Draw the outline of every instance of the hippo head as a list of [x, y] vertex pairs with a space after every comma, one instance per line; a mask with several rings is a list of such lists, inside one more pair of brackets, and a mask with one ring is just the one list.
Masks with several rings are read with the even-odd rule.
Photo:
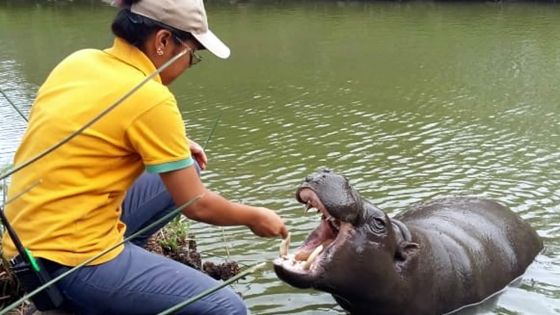
[[[307, 177], [296, 193], [296, 199], [306, 206], [306, 211], [316, 211], [321, 217], [320, 224], [306, 239], [293, 255], [285, 253], [274, 261], [274, 270], [280, 279], [295, 287], [302, 288], [312, 288], [331, 293], [346, 310], [353, 311], [361, 304], [365, 305], [373, 299], [383, 299], [383, 284], [394, 285], [402, 279], [401, 273], [419, 245], [411, 242], [411, 236], [404, 224], [390, 218], [381, 210], [369, 202], [362, 199], [359, 193], [351, 186], [346, 178], [329, 170], [322, 170]], [[363, 289], [371, 287], [372, 283], [377, 283], [378, 293]]]

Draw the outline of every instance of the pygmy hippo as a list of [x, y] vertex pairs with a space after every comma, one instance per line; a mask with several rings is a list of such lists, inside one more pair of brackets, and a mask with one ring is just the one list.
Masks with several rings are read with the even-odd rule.
[[533, 229], [515, 213], [505, 206], [494, 201], [472, 197], [451, 197], [420, 204], [392, 218], [370, 202], [362, 198], [345, 177], [328, 170], [322, 170], [307, 177], [296, 193], [297, 201], [307, 205], [307, 210], [316, 209], [322, 218], [320, 225], [310, 234], [294, 254], [287, 254], [287, 248], [281, 249], [281, 257], [274, 260], [274, 270], [280, 279], [297, 288], [312, 288], [331, 293], [341, 307], [352, 314], [399, 314], [430, 315], [447, 313], [466, 305], [478, 302], [499, 291], [521, 275], [543, 247], [541, 239]]

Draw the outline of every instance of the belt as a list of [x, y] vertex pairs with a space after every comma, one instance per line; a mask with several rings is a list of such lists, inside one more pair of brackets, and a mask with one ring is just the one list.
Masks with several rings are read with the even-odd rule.
[[[68, 268], [68, 266], [62, 265], [58, 263], [44, 258], [38, 257], [34, 258], [41, 261], [41, 263], [48, 273], [52, 276], [56, 273], [61, 269], [64, 268]], [[13, 266], [24, 262], [24, 259], [20, 256], [22, 255], [18, 255], [11, 259], [10, 258], [10, 262]]]
[[69, 268], [69, 267], [50, 260], [43, 258], [39, 258], [41, 261], [46, 270], [47, 270], [52, 277], [55, 277], [60, 270], [64, 268]]

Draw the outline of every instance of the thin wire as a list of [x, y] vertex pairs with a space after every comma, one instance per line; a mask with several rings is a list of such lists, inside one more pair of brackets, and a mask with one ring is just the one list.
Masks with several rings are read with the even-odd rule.
[[221, 118], [222, 114], [221, 112], [220, 114], [216, 119], [210, 132], [209, 135], [206, 140], [203, 146], [203, 148], [207, 149], [206, 148], [211, 139], [211, 138], [214, 133]]
[[22, 191], [17, 194], [13, 197], [8, 200], [6, 200], [6, 195], [7, 191], [6, 190], [6, 184], [4, 179], [4, 202], [3, 200], [2, 208], [3, 208], [10, 203], [14, 201], [40, 184], [43, 181], [40, 179], [35, 181], [27, 187]]
[[199, 194], [171, 212], [147, 226], [134, 233], [120, 242], [106, 249], [100, 253], [86, 260], [80, 264], [72, 268], [46, 283], [14, 302], [4, 309], [0, 311], [0, 315], [5, 314], [48, 287], [70, 274], [100, 257], [110, 252], [119, 246], [132, 239], [149, 229], [156, 226], [160, 223], [172, 218], [184, 209], [203, 197], [204, 196]]
[[[215, 120], [212, 128], [204, 144], [203, 148], [207, 149], [206, 148], [211, 139], [212, 136], [217, 128], [217, 126], [221, 118], [222, 114], [221, 112], [218, 117]], [[225, 229], [222, 225], [222, 227], [220, 227], [222, 235], [223, 240], [225, 244], [226, 258], [227, 256], [226, 260], [230, 260], [229, 244], [227, 238], [225, 234]]]
[[[5, 209], [5, 206], [9, 204], [14, 201], [40, 184], [43, 181], [40, 179], [35, 181], [27, 187], [21, 192], [17, 194], [13, 197], [8, 200], [7, 199], [7, 183], [5, 178], [3, 181], [2, 179], [3, 197], [1, 209]], [[0, 230], [3, 234], [4, 230], [4, 225], [0, 223]]]
[[0, 180], [4, 179], [26, 167], [47, 155], [60, 147], [78, 135], [114, 109], [139, 89], [146, 83], [164, 70], [189, 51], [185, 49], [166, 62], [161, 67], [157, 69], [120, 98], [80, 128], [65, 138], [34, 157], [0, 176]]
[[27, 118], [20, 110], [10, 99], [0, 88], [0, 95], [1, 93], [4, 97], [9, 103], [23, 119], [27, 122], [28, 122], [28, 120]]
[[227, 260], [229, 261], [230, 259], [229, 244], [227, 238], [225, 234], [225, 230], [224, 227], [221, 227], [222, 237], [225, 244], [225, 248]]

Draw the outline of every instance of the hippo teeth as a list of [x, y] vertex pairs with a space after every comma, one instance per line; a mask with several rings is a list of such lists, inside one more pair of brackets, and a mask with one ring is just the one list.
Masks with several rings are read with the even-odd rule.
[[291, 235], [292, 234], [288, 233], [287, 237], [281, 241], [280, 248], [279, 253], [280, 251], [280, 257], [287, 257], [288, 255], [289, 247], [290, 245]]
[[319, 246], [315, 248], [315, 249], [309, 256], [304, 264], [303, 268], [306, 270], [309, 270], [311, 266], [311, 265], [315, 259], [322, 251], [324, 247], [323, 245], [319, 245]]
[[319, 211], [319, 209], [315, 208], [311, 203], [309, 200], [305, 206], [304, 212], [307, 213], [311, 212], [314, 208], [318, 213]]
[[340, 230], [340, 221], [335, 218], [331, 216], [330, 215], [327, 219], [327, 220], [333, 229], [337, 232]]
[[307, 213], [312, 212], [314, 209], [318, 214], [320, 211], [320, 210], [311, 206], [307, 207], [306, 206], [304, 212]]
[[332, 218], [334, 219], [332, 220], [331, 221], [332, 226], [336, 229], [336, 231], [340, 230], [340, 221], [336, 219]]

